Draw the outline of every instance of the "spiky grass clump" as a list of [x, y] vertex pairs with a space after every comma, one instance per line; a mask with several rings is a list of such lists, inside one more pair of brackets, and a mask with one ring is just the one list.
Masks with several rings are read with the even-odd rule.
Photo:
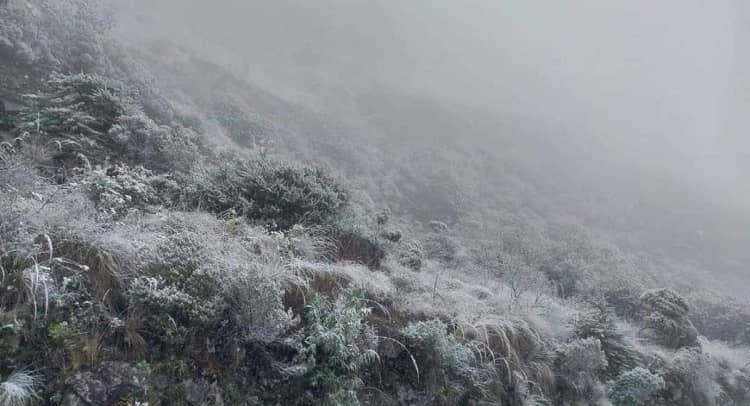
[[16, 371], [6, 378], [0, 385], [0, 405], [7, 406], [25, 406], [31, 404], [31, 402], [38, 398], [37, 387], [40, 383], [39, 378], [32, 373], [25, 371]]
[[426, 364], [434, 363], [434, 367], [448, 372], [453, 378], [458, 380], [470, 391], [482, 395], [486, 394], [492, 379], [492, 370], [484, 364], [485, 347], [478, 341], [461, 342], [456, 336], [448, 332], [448, 328], [441, 320], [430, 320], [430, 321], [411, 323], [401, 331], [407, 344], [418, 354], [422, 354]]

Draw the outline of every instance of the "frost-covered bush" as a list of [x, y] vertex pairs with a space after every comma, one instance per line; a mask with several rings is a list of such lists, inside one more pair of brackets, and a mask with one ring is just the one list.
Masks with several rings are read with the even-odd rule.
[[[245, 336], [250, 339], [259, 340], [269, 342], [278, 337], [283, 331], [297, 322], [297, 321], [289, 311], [285, 311], [283, 302], [284, 290], [276, 283], [245, 272], [244, 274], [236, 275], [231, 279], [232, 284], [224, 287], [223, 295], [226, 297], [227, 305], [236, 316], [238, 322], [245, 330]], [[237, 273], [244, 272], [238, 269]]]
[[250, 160], [248, 161], [231, 161], [206, 168], [198, 175], [197, 185], [199, 202], [201, 206], [215, 212], [223, 212], [229, 210], [236, 210], [248, 218], [263, 224], [272, 229], [288, 229], [297, 224], [326, 224], [342, 213], [349, 203], [349, 192], [322, 169], [318, 167], [291, 165], [280, 161], [264, 160]]
[[106, 134], [121, 115], [137, 110], [135, 103], [124, 86], [120, 83], [100, 76], [85, 74], [75, 74], [71, 75], [55, 75], [47, 82], [45, 90], [38, 94], [27, 95], [25, 102], [25, 106], [20, 113], [18, 120], [20, 129], [33, 134], [39, 133], [78, 144], [80, 148], [90, 149], [107, 147], [108, 142]]
[[120, 116], [109, 130], [107, 135], [119, 159], [140, 164], [159, 171], [178, 170], [185, 171], [200, 161], [199, 146], [199, 141], [195, 133], [181, 126], [172, 127], [164, 125], [159, 125], [143, 114], [130, 114]]
[[596, 373], [606, 368], [608, 364], [605, 353], [603, 352], [601, 343], [599, 339], [594, 337], [580, 339], [576, 339], [567, 344], [563, 348], [563, 365], [566, 370], [574, 374], [581, 373]]
[[203, 241], [203, 237], [194, 232], [188, 231], [180, 231], [170, 235], [156, 247], [155, 259], [147, 266], [146, 271], [149, 275], [161, 278], [167, 283], [174, 286], [193, 297], [208, 300], [214, 297], [219, 289], [217, 280], [213, 272], [207, 269], [211, 264]]
[[677, 293], [669, 289], [652, 289], [643, 293], [640, 299], [641, 306], [644, 317], [643, 321], [645, 325], [644, 331], [652, 333], [657, 341], [670, 348], [678, 348], [699, 345], [697, 339], [698, 333], [688, 318], [689, 307], [686, 301]]
[[162, 279], [153, 277], [140, 277], [131, 281], [127, 291], [126, 296], [130, 305], [146, 314], [157, 316], [167, 315], [179, 320], [187, 321], [196, 315], [197, 308], [197, 304], [193, 297], [175, 287], [164, 282]]
[[609, 309], [599, 306], [595, 306], [583, 312], [576, 317], [573, 323], [573, 328], [575, 336], [582, 339], [593, 338], [600, 340], [602, 351], [606, 354], [607, 366], [604, 371], [604, 377], [613, 378], [625, 371], [635, 368], [639, 363], [639, 357], [636, 351], [626, 343], [623, 337], [618, 331], [614, 321], [614, 316]]
[[141, 209], [148, 205], [163, 204], [171, 204], [180, 197], [180, 187], [166, 175], [156, 175], [149, 170], [142, 167], [131, 168], [123, 165], [117, 165], [106, 168], [98, 168], [87, 173], [83, 176], [82, 183], [86, 185], [93, 200], [101, 211], [107, 215], [115, 217], [123, 216], [133, 209]]
[[424, 252], [427, 257], [437, 259], [446, 262], [455, 262], [460, 254], [461, 247], [457, 240], [448, 234], [431, 232], [422, 238], [421, 243]]
[[398, 262], [402, 265], [406, 266], [413, 270], [417, 271], [421, 270], [424, 258], [424, 253], [421, 244], [417, 241], [409, 241], [409, 242], [402, 244], [398, 252]]
[[310, 385], [323, 392], [325, 398], [330, 403], [337, 399], [347, 398], [351, 401], [356, 401], [355, 389], [361, 384], [360, 373], [378, 358], [375, 348], [376, 342], [375, 332], [368, 320], [371, 310], [366, 306], [363, 291], [356, 289], [346, 289], [336, 301], [331, 301], [319, 296], [314, 299], [310, 305], [306, 307], [303, 317], [304, 332], [299, 345], [299, 358], [308, 368], [307, 378]]
[[[682, 397], [690, 399], [693, 404], [710, 405], [717, 405], [723, 394], [723, 390], [718, 381], [719, 373], [719, 364], [713, 359], [698, 348], [686, 347], [677, 351], [668, 363], [665, 375], [668, 385], [675, 388], [674, 392]], [[682, 401], [678, 397], [675, 401]]]
[[487, 390], [492, 378], [489, 368], [483, 365], [479, 356], [479, 349], [472, 342], [464, 343], [448, 332], [447, 326], [441, 320], [430, 320], [430, 321], [411, 323], [401, 330], [405, 344], [423, 361], [422, 366], [424, 370], [428, 368], [448, 372], [453, 378], [458, 380], [470, 390], [482, 393]]
[[609, 397], [615, 406], [646, 406], [653, 395], [664, 387], [665, 383], [661, 376], [655, 374], [646, 369], [637, 366], [636, 368], [622, 373], [611, 385], [609, 393]]
[[[583, 339], [575, 339], [562, 347], [560, 351], [559, 368], [561, 395], [572, 399], [581, 398], [593, 401], [603, 398], [604, 392], [598, 376], [604, 371], [608, 364], [599, 339], [591, 337]], [[568, 385], [561, 384], [568, 383]]]

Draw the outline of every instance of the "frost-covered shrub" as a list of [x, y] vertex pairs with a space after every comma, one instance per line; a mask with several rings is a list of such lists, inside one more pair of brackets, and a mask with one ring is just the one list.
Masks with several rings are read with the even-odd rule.
[[382, 231], [380, 234], [384, 239], [388, 241], [393, 243], [397, 243], [401, 240], [403, 236], [400, 230], [394, 228], [390, 228]]
[[609, 397], [615, 406], [642, 406], [647, 405], [652, 396], [664, 387], [665, 383], [662, 377], [653, 373], [646, 369], [637, 366], [636, 368], [622, 373], [611, 385], [609, 393]]
[[204, 247], [203, 237], [193, 232], [187, 231], [180, 231], [169, 236], [156, 247], [156, 257], [147, 267], [146, 271], [149, 275], [161, 278], [167, 283], [176, 287], [182, 291], [197, 299], [210, 300], [216, 295], [219, 289], [215, 274], [206, 268], [211, 266], [209, 256]]
[[133, 209], [141, 209], [148, 205], [163, 204], [169, 205], [180, 198], [180, 187], [166, 175], [156, 175], [149, 170], [142, 167], [129, 167], [122, 165], [116, 165], [106, 168], [98, 168], [87, 173], [83, 176], [82, 183], [86, 185], [99, 210], [110, 216], [118, 217], [126, 214]]
[[185, 321], [189, 320], [194, 316], [198, 310], [194, 298], [172, 285], [165, 283], [162, 279], [153, 277], [140, 277], [131, 281], [126, 294], [129, 304], [139, 310], [147, 314], [156, 316], [169, 315], [176, 319]]
[[424, 254], [421, 244], [417, 241], [409, 241], [401, 246], [398, 252], [398, 262], [402, 265], [406, 266], [413, 270], [418, 271], [420, 270], [423, 264]]
[[223, 212], [229, 210], [236, 210], [247, 217], [271, 228], [285, 230], [296, 224], [322, 224], [330, 222], [349, 205], [349, 192], [321, 168], [308, 166], [295, 166], [280, 161], [264, 160], [250, 160], [248, 161], [232, 161], [206, 168], [199, 174], [197, 187], [199, 202], [204, 207], [215, 212]]
[[124, 86], [120, 83], [100, 76], [84, 74], [54, 75], [47, 83], [44, 92], [27, 96], [25, 102], [25, 106], [20, 113], [18, 120], [20, 129], [33, 134], [38, 133], [76, 143], [82, 148], [89, 149], [106, 147], [108, 143], [106, 134], [121, 115], [137, 110], [135, 103]]
[[304, 332], [299, 345], [299, 358], [308, 368], [307, 378], [310, 385], [323, 392], [324, 396], [330, 404], [336, 399], [349, 398], [355, 399], [354, 390], [361, 384], [360, 373], [379, 357], [375, 351], [376, 339], [374, 330], [368, 321], [371, 310], [366, 306], [363, 291], [356, 289], [346, 289], [336, 301], [331, 301], [319, 296], [314, 299], [310, 305], [306, 307], [303, 317]]
[[492, 378], [490, 370], [482, 364], [477, 347], [472, 342], [464, 343], [460, 341], [453, 335], [448, 333], [447, 327], [441, 320], [430, 320], [430, 321], [411, 323], [401, 330], [406, 345], [422, 360], [422, 369], [446, 370], [453, 378], [458, 380], [469, 389], [480, 393], [487, 390]]
[[600, 399], [604, 396], [602, 385], [597, 377], [608, 365], [606, 355], [602, 350], [601, 342], [597, 338], [592, 337], [583, 339], [575, 339], [561, 348], [559, 362], [561, 396], [574, 399], [581, 398], [592, 401]]
[[[290, 312], [285, 311], [283, 302], [284, 291], [278, 284], [248, 273], [236, 275], [231, 279], [232, 283], [224, 288], [223, 294], [226, 298], [228, 307], [236, 317], [238, 322], [245, 330], [246, 338], [269, 342], [276, 338], [286, 329], [298, 321], [293, 316]], [[238, 269], [238, 273], [243, 271]]]
[[626, 343], [622, 335], [618, 332], [617, 327], [614, 322], [614, 315], [606, 308], [599, 306], [593, 306], [592, 308], [579, 314], [575, 319], [573, 323], [573, 328], [575, 336], [582, 339], [595, 338], [601, 342], [601, 347], [606, 356], [607, 362], [607, 366], [604, 371], [604, 377], [613, 378], [625, 371], [635, 368], [639, 363], [639, 358], [637, 352]]
[[645, 315], [643, 321], [645, 325], [644, 331], [653, 333], [656, 340], [662, 344], [671, 348], [678, 348], [698, 345], [697, 337], [698, 333], [688, 318], [689, 307], [686, 301], [677, 293], [669, 289], [652, 289], [643, 293], [640, 299], [642, 311]]
[[[710, 405], [717, 405], [724, 391], [718, 381], [719, 373], [719, 367], [715, 360], [698, 348], [686, 347], [677, 351], [667, 366], [665, 377], [669, 386], [675, 388], [674, 392], [682, 397], [690, 399], [693, 404]], [[678, 397], [675, 401], [682, 401]]]
[[131, 162], [140, 164], [156, 170], [164, 171], [171, 170], [187, 170], [200, 161], [199, 146], [199, 141], [196, 134], [186, 128], [178, 126], [174, 127], [159, 125], [143, 114], [130, 114], [119, 116], [106, 135], [113, 145], [113, 150], [117, 152], [118, 158]]
[[596, 373], [606, 368], [608, 364], [605, 353], [603, 352], [601, 343], [599, 339], [594, 337], [580, 339], [576, 339], [565, 345], [562, 352], [564, 356], [563, 365], [566, 370], [575, 374], [584, 372], [587, 373]]
[[451, 236], [444, 233], [433, 233], [428, 234], [422, 239], [421, 244], [424, 252], [427, 257], [437, 259], [446, 262], [453, 262], [457, 260], [461, 248], [459, 243]]

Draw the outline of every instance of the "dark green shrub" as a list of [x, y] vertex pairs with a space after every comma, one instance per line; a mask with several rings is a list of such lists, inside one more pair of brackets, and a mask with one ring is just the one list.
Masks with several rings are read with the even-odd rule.
[[621, 372], [635, 368], [639, 363], [639, 358], [637, 352], [625, 342], [623, 337], [617, 330], [614, 320], [614, 316], [610, 310], [605, 307], [598, 305], [578, 315], [573, 324], [575, 336], [582, 339], [595, 338], [601, 342], [601, 349], [605, 353], [607, 360], [607, 366], [604, 371], [604, 376], [608, 378], [618, 377]]
[[689, 307], [686, 301], [677, 293], [669, 289], [654, 289], [644, 292], [640, 299], [641, 308], [644, 315], [643, 321], [645, 325], [644, 332], [650, 333], [656, 341], [668, 347], [677, 349], [682, 347], [698, 345], [697, 336], [697, 331], [688, 318]]
[[52, 137], [74, 142], [88, 148], [107, 146], [108, 142], [106, 134], [120, 116], [136, 109], [134, 101], [120, 83], [94, 75], [76, 74], [74, 75], [57, 75], [47, 82], [46, 90], [41, 93], [27, 96], [25, 105], [18, 118], [20, 129], [33, 134], [39, 133]]
[[336, 218], [349, 205], [349, 193], [321, 168], [308, 166], [294, 166], [280, 161], [264, 160], [252, 160], [248, 161], [231, 161], [207, 168], [198, 175], [197, 191], [200, 205], [215, 212], [234, 210], [272, 229], [286, 230], [297, 224], [325, 224]]
[[331, 256], [338, 261], [349, 261], [359, 263], [375, 269], [379, 268], [385, 256], [385, 251], [377, 241], [371, 238], [355, 229], [345, 229], [337, 227], [331, 227], [326, 234], [329, 241], [332, 242], [332, 247], [334, 251]]

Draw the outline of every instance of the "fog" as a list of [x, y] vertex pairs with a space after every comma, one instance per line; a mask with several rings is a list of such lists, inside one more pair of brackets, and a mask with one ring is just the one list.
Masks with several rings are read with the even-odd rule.
[[[384, 85], [467, 105], [490, 112], [548, 124], [558, 130], [543, 136], [585, 139], [585, 145], [595, 146], [591, 153], [608, 152], [629, 164], [677, 174], [737, 202], [747, 203], [747, 157], [740, 101], [744, 99], [746, 60], [740, 51], [749, 10], [738, 1], [659, 1], [606, 2], [591, 0], [561, 3], [514, 1], [420, 1], [398, 2], [351, 0], [300, 1], [288, 0], [268, 2], [231, 0], [212, 2], [163, 1], [128, 4], [135, 25], [122, 25], [142, 38], [164, 36], [213, 55], [224, 63], [246, 73], [250, 80], [275, 89], [280, 94], [322, 104], [333, 94], [342, 99], [361, 90]], [[335, 104], [314, 106], [324, 110], [339, 107]]]
[[[451, 135], [500, 148], [507, 143], [520, 143], [551, 171], [552, 180], [562, 172], [592, 192], [617, 190], [635, 203], [644, 200], [660, 209], [643, 215], [645, 220], [658, 215], [695, 216], [691, 210], [679, 211], [697, 200], [716, 210], [705, 221], [720, 229], [715, 245], [730, 245], [736, 255], [749, 240], [748, 231], [734, 220], [747, 219], [750, 206], [750, 142], [744, 134], [749, 127], [750, 55], [745, 46], [750, 38], [750, 8], [742, 0], [701, 1], [697, 0], [627, 1], [580, 0], [567, 2], [465, 0], [366, 1], [362, 0], [187, 1], [183, 0], [116, 2], [120, 33], [134, 43], [166, 38], [234, 71], [239, 76], [280, 96], [347, 123], [363, 119], [360, 102], [363, 94], [386, 91], [428, 99], [462, 112], [467, 121], [485, 120], [478, 133]], [[428, 138], [433, 134], [391, 134], [395, 139]]]

